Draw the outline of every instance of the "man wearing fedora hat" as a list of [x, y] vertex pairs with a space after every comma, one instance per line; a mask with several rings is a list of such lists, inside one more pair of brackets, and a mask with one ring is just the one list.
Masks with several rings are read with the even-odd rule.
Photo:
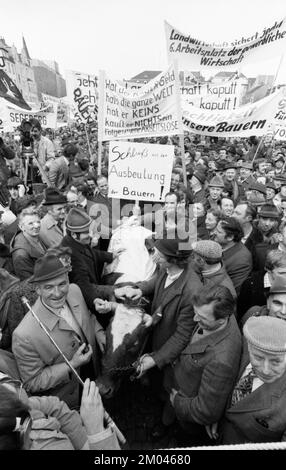
[[42, 239], [48, 248], [60, 244], [62, 240], [64, 235], [63, 230], [63, 224], [65, 217], [66, 213], [67, 197], [55, 188], [47, 188], [45, 192], [45, 199], [42, 205], [47, 207], [48, 211], [41, 221], [40, 235]]
[[209, 193], [209, 195], [207, 199], [207, 208], [219, 209], [218, 208], [218, 202], [220, 199], [224, 188], [224, 184], [223, 179], [219, 176], [214, 176], [210, 181], [208, 185]]
[[[81, 374], [81, 367], [89, 363], [92, 359], [92, 366], [88, 372], [96, 376], [98, 372], [96, 340], [96, 336], [102, 339], [102, 328], [88, 310], [80, 289], [76, 284], [69, 284], [68, 273], [69, 269], [54, 254], [47, 254], [37, 261], [33, 275], [30, 281], [36, 284], [38, 298], [33, 306], [33, 310], [75, 369]], [[79, 384], [59, 353], [49, 338], [29, 311], [12, 334], [12, 350], [15, 357], [21, 378], [27, 391], [32, 394], [44, 393], [57, 396], [64, 401], [71, 407], [79, 406]]]
[[268, 316], [250, 317], [243, 327], [244, 339], [243, 351], [237, 381], [229, 400], [224, 417], [219, 425], [215, 424], [207, 427], [208, 432], [210, 437], [219, 439], [219, 443], [224, 444], [256, 443], [286, 441], [286, 322], [278, 318]]
[[237, 182], [236, 177], [237, 164], [234, 162], [228, 162], [225, 166], [224, 186], [225, 192], [227, 192], [234, 202], [238, 201], [239, 195], [239, 187]]

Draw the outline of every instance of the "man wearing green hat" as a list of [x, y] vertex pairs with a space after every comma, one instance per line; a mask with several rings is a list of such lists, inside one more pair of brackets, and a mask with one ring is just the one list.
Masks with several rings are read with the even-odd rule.
[[219, 443], [226, 444], [260, 443], [267, 442], [286, 441], [286, 322], [278, 318], [267, 316], [249, 318], [245, 324], [243, 330], [245, 341], [245, 345], [242, 355], [237, 381], [232, 393], [223, 419], [219, 426], [215, 425], [208, 426], [207, 430], [210, 437], [219, 439]]
[[[33, 310], [72, 365], [81, 374], [81, 367], [89, 363], [91, 367], [88, 372], [95, 377], [98, 373], [96, 343], [95, 337], [102, 338], [102, 328], [88, 310], [80, 289], [76, 284], [69, 284], [68, 275], [69, 268], [63, 265], [56, 255], [47, 254], [36, 262], [34, 274], [30, 279], [36, 286], [38, 298], [33, 306]], [[73, 408], [79, 406], [79, 384], [50, 339], [29, 311], [13, 333], [12, 342], [12, 350], [15, 357], [21, 378], [25, 385], [26, 390], [31, 394], [43, 393], [57, 396]]]

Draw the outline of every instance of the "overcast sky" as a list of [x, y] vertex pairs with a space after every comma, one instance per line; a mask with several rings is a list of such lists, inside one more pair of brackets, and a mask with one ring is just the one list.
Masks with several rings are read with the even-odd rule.
[[[70, 0], [0, 0], [1, 14], [1, 34], [9, 45], [13, 43], [20, 50], [24, 34], [30, 55], [34, 58], [58, 61], [62, 74], [68, 69], [90, 73], [97, 73], [100, 68], [119, 78], [130, 78], [144, 70], [163, 70], [167, 65], [166, 47], [164, 27], [164, 19], [182, 32], [207, 41], [228, 41], [251, 35], [267, 26], [272, 25], [286, 16], [286, 0]], [[248, 77], [262, 72], [275, 74], [280, 58], [246, 70]], [[286, 83], [286, 58], [284, 58], [277, 82]]]

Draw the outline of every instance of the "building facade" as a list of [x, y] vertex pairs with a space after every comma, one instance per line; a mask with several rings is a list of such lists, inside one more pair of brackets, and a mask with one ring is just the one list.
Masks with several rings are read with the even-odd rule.
[[31, 59], [24, 38], [22, 38], [23, 44], [21, 53], [18, 53], [15, 45], [11, 46], [7, 45], [4, 38], [0, 37], [0, 68], [6, 72], [7, 74], [15, 84], [21, 93], [24, 99], [30, 104], [35, 105], [39, 104], [37, 85], [33, 69], [31, 65]]

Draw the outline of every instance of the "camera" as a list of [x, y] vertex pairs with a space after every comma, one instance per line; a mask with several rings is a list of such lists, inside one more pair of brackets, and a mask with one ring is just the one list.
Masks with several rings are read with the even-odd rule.
[[33, 157], [34, 153], [33, 144], [33, 139], [31, 135], [31, 130], [32, 126], [31, 122], [27, 120], [23, 120], [19, 129], [21, 133], [21, 138], [20, 142], [22, 147], [21, 150], [21, 156], [22, 158], [26, 158]]

